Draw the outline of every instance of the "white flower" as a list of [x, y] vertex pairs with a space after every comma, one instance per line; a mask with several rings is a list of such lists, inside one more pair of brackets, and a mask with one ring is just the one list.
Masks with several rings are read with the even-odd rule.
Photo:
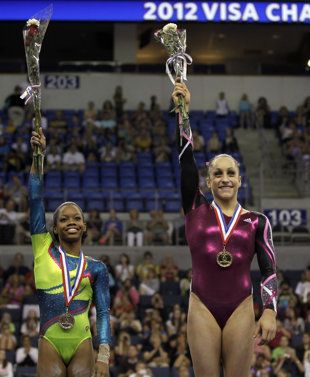
[[168, 23], [170, 24], [165, 25], [162, 30], [163, 30], [164, 33], [174, 32], [177, 31], [177, 25], [173, 23]]
[[27, 22], [26, 26], [28, 27], [32, 26], [36, 26], [39, 27], [40, 25], [40, 21], [36, 19], [29, 19]]

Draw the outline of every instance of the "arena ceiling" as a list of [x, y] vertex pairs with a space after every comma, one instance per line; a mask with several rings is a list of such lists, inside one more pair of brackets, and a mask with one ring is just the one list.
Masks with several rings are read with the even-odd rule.
[[[238, 24], [210, 23], [206, 24], [188, 23], [180, 26], [187, 28], [188, 42], [188, 51], [192, 56], [196, 64], [226, 64], [226, 73], [259, 73], [257, 68], [258, 64], [269, 63], [283, 65], [287, 64], [303, 68], [310, 57], [310, 32], [309, 25], [253, 24]], [[82, 22], [55, 22], [50, 24], [45, 40], [41, 55], [43, 70], [45, 64], [50, 67], [60, 61], [73, 60], [89, 60], [112, 61], [114, 46], [114, 23]], [[13, 68], [12, 61], [18, 61], [17, 67], [24, 67], [24, 50], [21, 32], [24, 23], [18, 22], [0, 22], [0, 70], [5, 72], [6, 62]], [[154, 41], [153, 32], [163, 25], [154, 23], [142, 23], [136, 24], [137, 32], [137, 64], [155, 64], [164, 62], [166, 54], [162, 47]]]

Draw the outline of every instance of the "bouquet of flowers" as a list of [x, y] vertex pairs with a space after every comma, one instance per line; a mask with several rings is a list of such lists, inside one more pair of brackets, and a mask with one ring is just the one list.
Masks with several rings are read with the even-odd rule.
[[[187, 80], [187, 65], [192, 64], [192, 57], [186, 53], [186, 29], [178, 29], [176, 24], [170, 23], [159, 30], [155, 32], [154, 36], [167, 50], [170, 56], [166, 62], [166, 72], [171, 82], [174, 84], [176, 79], [183, 81], [183, 80]], [[172, 110], [174, 111], [178, 110], [179, 114], [180, 134], [180, 141], [182, 144], [182, 136], [184, 136], [188, 139], [191, 135], [188, 135], [189, 129], [189, 118], [184, 105], [184, 98], [180, 96], [178, 105]], [[175, 78], [173, 77], [173, 73], [171, 68], [173, 68]]]
[[[53, 8], [51, 5], [37, 13], [28, 20], [23, 30], [23, 35], [29, 82], [30, 84], [20, 98], [25, 99], [26, 105], [31, 100], [32, 100], [34, 111], [34, 128], [37, 133], [41, 125], [41, 88], [40, 75], [39, 56], [44, 36], [52, 14]], [[36, 168], [41, 176], [43, 173], [43, 153], [38, 146], [34, 151], [34, 161]]]

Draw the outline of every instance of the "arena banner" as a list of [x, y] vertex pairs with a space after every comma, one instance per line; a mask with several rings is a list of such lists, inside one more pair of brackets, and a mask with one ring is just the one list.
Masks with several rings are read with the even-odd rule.
[[[53, 0], [54, 10], [53, 21], [95, 21], [134, 22], [153, 21], [157, 22], [178, 21], [210, 22], [251, 23], [310, 23], [310, 2], [254, 2], [186, 1], [121, 1], [117, 0], [113, 1], [95, 1]], [[36, 0], [29, 1], [19, 0], [0, 0], [0, 20], [26, 20], [30, 15], [46, 5], [46, 1]]]

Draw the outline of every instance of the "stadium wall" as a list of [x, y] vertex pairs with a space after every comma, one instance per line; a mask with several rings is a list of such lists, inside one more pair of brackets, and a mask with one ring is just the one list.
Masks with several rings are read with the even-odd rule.
[[[123, 86], [124, 96], [128, 99], [124, 109], [134, 109], [140, 101], [144, 101], [148, 104], [151, 95], [157, 95], [162, 109], [168, 109], [172, 87], [166, 75], [150, 74], [95, 73], [69, 73], [55, 73], [56, 76], [79, 76], [79, 89], [43, 89], [43, 108], [50, 109], [84, 109], [88, 101], [93, 100], [99, 108], [104, 100], [113, 98], [115, 88], [118, 84]], [[280, 106], [285, 105], [291, 110], [295, 110], [309, 93], [310, 77], [272, 76], [226, 76], [192, 75], [189, 79], [189, 85], [193, 92], [191, 110], [214, 109], [215, 101], [220, 91], [225, 91], [227, 98], [232, 110], [236, 110], [242, 93], [247, 93], [251, 102], [255, 105], [259, 96], [265, 96], [268, 100], [272, 110], [278, 110]], [[27, 85], [25, 74], [1, 74], [0, 79], [0, 103], [4, 103], [6, 96], [12, 93], [14, 85], [20, 84]], [[41, 78], [44, 84], [47, 73]]]

